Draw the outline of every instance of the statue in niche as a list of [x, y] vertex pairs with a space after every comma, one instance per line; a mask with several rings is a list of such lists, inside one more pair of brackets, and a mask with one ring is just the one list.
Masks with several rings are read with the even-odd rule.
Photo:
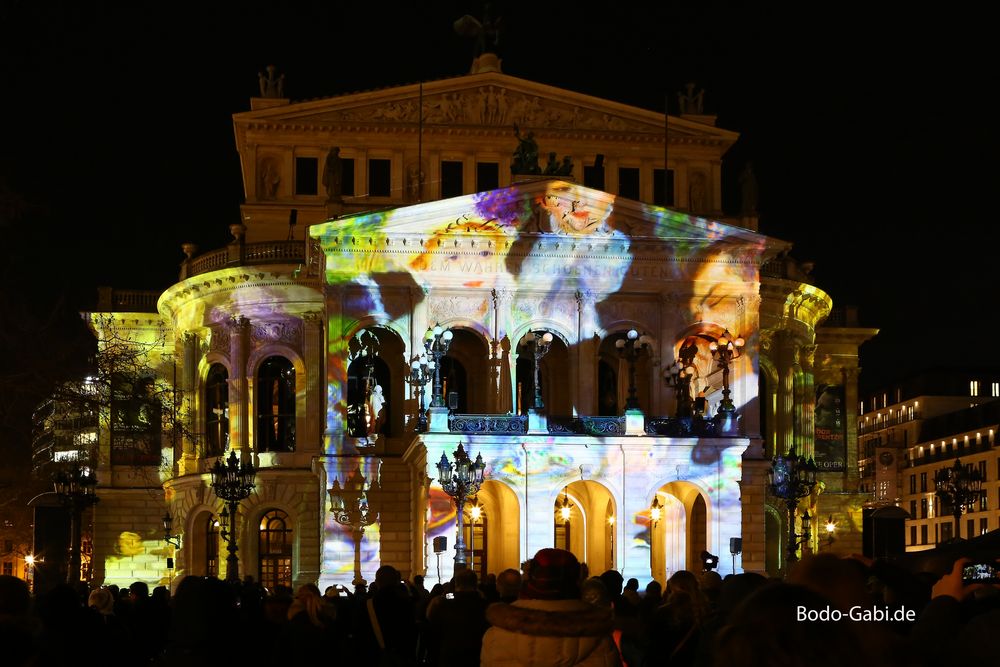
[[323, 182], [327, 192], [327, 202], [340, 201], [342, 196], [342, 173], [343, 165], [339, 153], [339, 147], [332, 147], [328, 153], [326, 158], [323, 175]]
[[690, 82], [685, 85], [685, 92], [678, 93], [679, 110], [681, 114], [703, 114], [703, 110], [704, 90], [694, 91], [695, 84]]
[[691, 173], [689, 192], [689, 210], [698, 213], [707, 211], [707, 195], [706, 178], [703, 172], [698, 171]]
[[422, 190], [425, 179], [425, 174], [420, 164], [412, 163], [407, 168], [406, 184], [407, 200], [411, 202], [417, 202], [422, 201]]
[[267, 73], [259, 72], [259, 84], [261, 96], [265, 98], [284, 98], [284, 74], [276, 76], [277, 69], [274, 65], [270, 65], [265, 68]]
[[274, 157], [266, 157], [260, 161], [258, 198], [264, 200], [273, 200], [276, 198], [281, 178], [280, 168]]
[[559, 175], [571, 176], [573, 172], [573, 167], [572, 158], [568, 155], [563, 157], [563, 160], [556, 173]]
[[541, 174], [541, 169], [538, 163], [538, 146], [533, 132], [529, 130], [523, 137], [521, 134], [518, 126], [515, 122], [514, 127], [515, 136], [518, 140], [519, 144], [513, 154], [511, 166], [511, 170], [512, 174]]

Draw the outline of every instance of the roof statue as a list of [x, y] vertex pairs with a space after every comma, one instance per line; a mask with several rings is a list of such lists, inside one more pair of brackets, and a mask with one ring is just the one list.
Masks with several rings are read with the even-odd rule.
[[693, 114], [700, 115], [704, 113], [704, 90], [699, 90], [695, 93], [695, 84], [690, 82], [685, 85], [685, 92], [679, 92], [678, 95], [680, 114]]
[[467, 14], [455, 21], [453, 25], [455, 31], [461, 36], [474, 38], [474, 57], [472, 69], [473, 73], [484, 71], [499, 71], [499, 65], [498, 50], [502, 28], [502, 19], [492, 17], [491, 3], [487, 2], [484, 6], [483, 17], [481, 21], [472, 16]]
[[514, 127], [515, 136], [519, 143], [512, 156], [511, 169], [511, 174], [538, 174], [542, 173], [541, 169], [538, 163], [539, 152], [537, 143], [534, 137], [534, 133], [530, 130], [522, 137], [518, 126], [515, 122]]
[[273, 65], [269, 65], [265, 68], [267, 73], [259, 72], [259, 83], [261, 96], [265, 98], [284, 98], [284, 74], [276, 75], [277, 68]]

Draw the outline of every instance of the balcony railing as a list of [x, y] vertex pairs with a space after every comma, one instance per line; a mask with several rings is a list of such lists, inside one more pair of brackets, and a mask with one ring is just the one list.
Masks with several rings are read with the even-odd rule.
[[[449, 431], [453, 433], [472, 434], [526, 434], [528, 430], [528, 415], [455, 414], [448, 417]], [[548, 434], [559, 435], [611, 436], [626, 435], [626, 421], [624, 416], [552, 416], [547, 419]], [[716, 419], [660, 417], [646, 417], [643, 430], [649, 436], [674, 437], [739, 437], [732, 433], [724, 433]]]
[[255, 243], [233, 244], [217, 250], [211, 251], [190, 259], [185, 263], [181, 278], [185, 278], [225, 268], [231, 266], [306, 263], [306, 244], [302, 241], [269, 241]]

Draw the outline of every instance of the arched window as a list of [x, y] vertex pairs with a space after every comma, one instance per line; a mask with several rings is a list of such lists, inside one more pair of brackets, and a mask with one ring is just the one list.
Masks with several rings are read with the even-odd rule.
[[602, 359], [599, 361], [598, 374], [598, 416], [617, 416], [619, 413], [618, 398], [618, 380], [616, 371], [606, 360]]
[[205, 520], [205, 576], [212, 577], [219, 577], [219, 568], [218, 564], [219, 552], [219, 525], [215, 516], [208, 514]]
[[206, 444], [205, 456], [219, 456], [228, 448], [229, 434], [228, 377], [228, 371], [223, 364], [216, 363], [211, 365], [206, 378], [205, 389], [205, 422]]
[[292, 531], [288, 526], [288, 515], [280, 510], [271, 510], [262, 517], [259, 526], [258, 552], [259, 562], [259, 583], [272, 592], [277, 585], [292, 587]]
[[392, 392], [390, 370], [385, 361], [378, 357], [366, 356], [354, 359], [348, 367], [348, 388], [347, 397], [348, 413], [347, 420], [348, 434], [354, 437], [372, 436], [380, 433], [391, 437], [390, 404]]
[[278, 356], [268, 357], [261, 365], [258, 372], [257, 447], [258, 451], [293, 451], [295, 447], [295, 424], [296, 408], [295, 369], [289, 360]]
[[444, 356], [441, 360], [441, 367], [439, 372], [442, 395], [446, 407], [453, 407], [454, 411], [458, 413], [465, 413], [468, 409], [467, 375], [464, 365], [454, 357]]

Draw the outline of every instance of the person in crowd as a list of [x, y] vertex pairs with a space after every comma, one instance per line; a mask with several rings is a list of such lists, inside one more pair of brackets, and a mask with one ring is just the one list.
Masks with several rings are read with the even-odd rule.
[[665, 660], [672, 665], [690, 665], [694, 663], [700, 638], [701, 627], [708, 613], [708, 602], [700, 588], [697, 576], [692, 572], [685, 570], [678, 570], [671, 575], [667, 582], [664, 602], [655, 612], [648, 628], [649, 644], [649, 654]]
[[478, 665], [482, 646], [482, 638], [488, 627], [485, 614], [489, 603], [478, 589], [476, 573], [468, 568], [457, 571], [453, 578], [454, 592], [452, 597], [440, 596], [428, 604], [427, 613], [430, 634], [434, 637], [431, 645], [436, 646], [437, 656], [430, 656], [431, 661], [442, 667], [474, 667]]
[[518, 599], [522, 582], [522, 576], [520, 571], [512, 568], [508, 568], [499, 573], [496, 580], [496, 588], [499, 602], [508, 603], [512, 603]]
[[612, 610], [587, 603], [580, 596], [580, 564], [570, 551], [547, 548], [538, 551], [528, 563], [519, 599], [511, 604], [494, 603], [487, 610], [487, 620], [491, 625], [484, 636], [480, 663], [485, 666], [502, 665], [564, 667], [572, 665], [603, 666], [621, 665], [621, 659], [612, 637]]
[[29, 667], [37, 664], [36, 658], [37, 650], [35, 639], [38, 630], [36, 618], [32, 615], [32, 602], [30, 590], [26, 582], [10, 575], [0, 575], [0, 644], [3, 648], [4, 662], [12, 667]]
[[306, 664], [332, 646], [340, 645], [342, 638], [338, 636], [335, 620], [335, 608], [325, 603], [317, 586], [308, 582], [298, 588], [287, 612], [288, 622], [282, 629], [280, 637], [275, 643], [274, 664]]
[[366, 661], [375, 664], [381, 662], [398, 665], [412, 665], [416, 664], [417, 634], [412, 600], [397, 568], [384, 564], [376, 572], [372, 596], [367, 598], [357, 611], [357, 637], [362, 656], [368, 656]]

